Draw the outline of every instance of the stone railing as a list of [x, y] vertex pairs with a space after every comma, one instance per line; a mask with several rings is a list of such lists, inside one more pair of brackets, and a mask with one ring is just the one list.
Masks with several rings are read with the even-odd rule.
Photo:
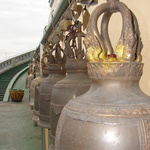
[[0, 62], [0, 74], [1, 74], [6, 71], [17, 66], [27, 62], [31, 60], [33, 57], [35, 50], [32, 51], [28, 52], [27, 52], [23, 54], [19, 55], [9, 59], [2, 62]]

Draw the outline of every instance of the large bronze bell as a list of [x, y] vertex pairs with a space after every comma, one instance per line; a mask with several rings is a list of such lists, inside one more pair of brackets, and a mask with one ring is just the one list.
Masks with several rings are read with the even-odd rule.
[[[88, 50], [87, 57], [89, 59], [88, 68], [89, 77], [92, 79], [92, 84], [89, 91], [83, 95], [69, 101], [69, 102], [64, 108], [61, 115], [57, 128], [55, 143], [55, 150], [128, 150], [150, 150], [150, 97], [146, 96], [139, 88], [139, 81], [142, 75], [143, 65], [140, 61], [141, 56], [140, 53], [142, 46], [137, 21], [131, 10], [128, 9], [126, 5], [117, 1], [113, 0], [108, 3], [103, 4], [97, 7], [93, 12], [89, 21], [85, 42], [86, 46]], [[117, 51], [112, 51], [114, 50], [105, 48], [111, 46], [107, 30], [99, 34], [95, 24], [98, 17], [103, 13], [105, 18], [102, 27], [105, 24], [107, 28], [108, 21], [113, 12], [117, 12], [121, 12], [123, 19], [123, 30], [117, 47]], [[117, 57], [114, 53], [118, 53]], [[103, 49], [104, 45], [105, 49]]]
[[32, 80], [30, 88], [30, 101], [29, 105], [31, 108], [32, 110], [34, 106], [35, 92], [35, 88], [38, 84], [39, 86], [39, 84], [43, 79], [44, 78], [40, 78], [40, 74], [38, 73], [36, 73], [36, 78]]
[[[44, 78], [48, 76], [48, 70], [47, 72], [48, 69], [47, 64], [44, 60], [46, 59], [43, 59], [45, 56], [44, 54], [46, 53], [44, 52], [42, 59], [41, 63], [42, 65], [42, 75], [44, 76], [40, 77], [39, 78], [37, 84], [35, 84], [34, 91], [35, 93], [34, 100], [33, 115], [32, 120], [34, 121], [34, 125], [37, 125], [39, 121], [39, 107], [40, 93], [40, 86], [41, 82], [45, 79]], [[39, 61], [38, 62], [39, 64]]]
[[[34, 124], [36, 127], [39, 121], [39, 97], [40, 93], [39, 89], [39, 85], [40, 84], [36, 85], [34, 90], [35, 90], [34, 104], [33, 112], [33, 116], [32, 119], [34, 123]], [[42, 81], [42, 80], [41, 79], [41, 81]]]
[[38, 55], [35, 61], [35, 78], [32, 80], [30, 88], [30, 101], [29, 105], [31, 108], [32, 110], [34, 106], [35, 92], [35, 87], [39, 85], [39, 84], [43, 79], [44, 78], [40, 78], [40, 70], [39, 65], [40, 63], [39, 62], [40, 60], [39, 55]]
[[[81, 49], [81, 45], [79, 45], [78, 49], [76, 46], [75, 39], [80, 37], [81, 39], [81, 35], [83, 38], [84, 36], [83, 32], [82, 34], [80, 29], [81, 25], [80, 22], [76, 22], [72, 28], [71, 28], [69, 33], [66, 37], [65, 44], [66, 64], [66, 70], [67, 74], [65, 78], [64, 79], [59, 81], [54, 85], [52, 93], [50, 113], [51, 117], [50, 116], [51, 132], [51, 142], [50, 148], [51, 150], [54, 148], [55, 134], [58, 121], [60, 115], [63, 108], [68, 101], [72, 98], [74, 98], [84, 93], [89, 89], [91, 82], [91, 81], [88, 76], [87, 71], [86, 61], [84, 58], [84, 50]], [[74, 42], [71, 46], [70, 41], [74, 41]], [[82, 43], [77, 43], [80, 44]]]
[[141, 76], [143, 64], [135, 62], [131, 63], [88, 63], [89, 77], [93, 79], [91, 87], [89, 91], [85, 94], [81, 96], [71, 100], [65, 107], [62, 112], [59, 123], [57, 128], [56, 137], [55, 150], [73, 150], [77, 149], [80, 150], [84, 149], [89, 150], [110, 150], [108, 149], [117, 150], [141, 150], [141, 146], [145, 150], [149, 149], [150, 122], [150, 98], [142, 93], [139, 87], [139, 80]]
[[[46, 128], [50, 129], [50, 109], [51, 95], [54, 84], [58, 81], [64, 78], [66, 73], [65, 70], [65, 57], [63, 53], [64, 53], [60, 46], [59, 42], [58, 44], [55, 44], [53, 49], [50, 50], [49, 57], [49, 76], [43, 80], [40, 84], [40, 106], [39, 110], [40, 114], [38, 125], [42, 127], [42, 128]], [[60, 54], [62, 53], [63, 55]]]

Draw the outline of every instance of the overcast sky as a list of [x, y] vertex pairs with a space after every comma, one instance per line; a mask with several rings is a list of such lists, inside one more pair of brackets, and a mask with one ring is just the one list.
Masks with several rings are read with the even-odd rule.
[[49, 14], [50, 9], [49, 5], [48, 0], [0, 0], [0, 61], [1, 61], [8, 58], [34, 49], [38, 46], [41, 39], [43, 35], [43, 30], [46, 25], [47, 25]]

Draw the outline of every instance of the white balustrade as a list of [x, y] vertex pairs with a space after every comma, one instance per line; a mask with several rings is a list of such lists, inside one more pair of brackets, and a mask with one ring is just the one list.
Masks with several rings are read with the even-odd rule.
[[23, 54], [19, 55], [4, 61], [0, 62], [0, 74], [1, 74], [6, 71], [12, 68], [27, 62], [31, 60], [33, 57], [35, 50], [29, 52], [27, 52]]

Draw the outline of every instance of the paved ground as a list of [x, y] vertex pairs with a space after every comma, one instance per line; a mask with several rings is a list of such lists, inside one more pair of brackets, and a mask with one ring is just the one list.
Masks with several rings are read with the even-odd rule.
[[33, 126], [32, 116], [33, 112], [28, 105], [28, 102], [26, 101], [22, 101], [24, 102], [8, 102], [6, 103], [0, 102], [0, 150], [40, 150], [42, 149], [41, 142], [41, 129], [42, 128]]

